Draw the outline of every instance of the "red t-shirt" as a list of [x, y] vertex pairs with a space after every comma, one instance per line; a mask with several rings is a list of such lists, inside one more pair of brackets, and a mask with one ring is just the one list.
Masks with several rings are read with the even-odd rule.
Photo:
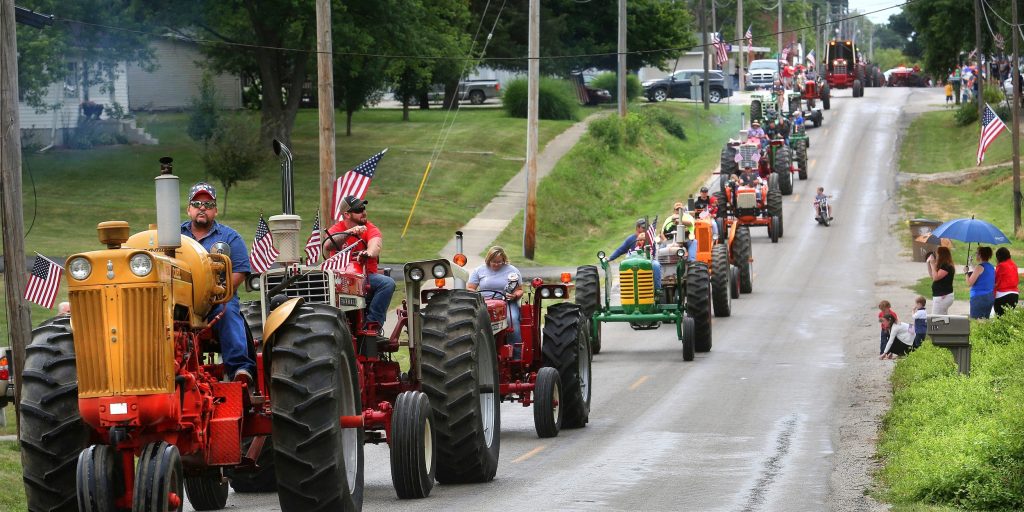
[[995, 292], [1018, 292], [1019, 282], [1019, 277], [1018, 268], [1011, 258], [998, 264], [995, 271]]
[[[354, 251], [365, 251], [370, 241], [374, 238], [382, 238], [381, 232], [375, 225], [368, 221], [365, 225], [366, 230], [361, 236], [349, 235], [341, 242], [341, 247], [345, 247], [361, 239], [365, 244], [360, 244], [351, 249]], [[363, 268], [363, 263], [353, 258], [352, 263], [356, 270], [365, 274], [376, 273], [378, 269], [378, 258], [365, 258], [365, 268]], [[338, 233], [348, 229], [344, 221], [339, 221], [327, 230], [328, 236], [334, 233]], [[328, 250], [329, 256], [336, 254], [338, 250]], [[336, 242], [340, 241], [341, 237], [335, 237]]]
[[[895, 320], [894, 324], [899, 322], [899, 320], [898, 316], [894, 310], [890, 309], [887, 313], [891, 313]], [[879, 311], [878, 316], [879, 319], [882, 319], [886, 313], [887, 312]]]

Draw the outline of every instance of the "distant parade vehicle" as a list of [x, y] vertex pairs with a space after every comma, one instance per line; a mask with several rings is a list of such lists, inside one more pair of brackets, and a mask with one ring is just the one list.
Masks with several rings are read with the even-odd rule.
[[831, 40], [826, 48], [825, 63], [825, 77], [831, 89], [841, 89], [852, 88], [853, 97], [863, 97], [864, 79], [867, 73], [865, 64], [859, 60], [855, 43], [850, 40]]

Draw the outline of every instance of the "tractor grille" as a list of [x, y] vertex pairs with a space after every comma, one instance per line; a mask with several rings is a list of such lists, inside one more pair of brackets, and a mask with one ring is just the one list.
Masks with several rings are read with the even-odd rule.
[[[308, 303], [330, 304], [330, 279], [325, 271], [312, 271], [293, 282], [285, 289], [280, 292], [290, 298], [301, 297]], [[264, 290], [269, 291], [283, 281], [286, 277], [285, 273], [265, 274], [266, 286]]]
[[756, 207], [756, 193], [752, 190], [745, 190], [737, 193], [737, 208], [742, 209], [752, 209]]
[[623, 306], [629, 305], [654, 304], [654, 286], [653, 271], [645, 269], [637, 270], [631, 270], [620, 273], [621, 301]]
[[744, 167], [754, 167], [757, 165], [757, 161], [759, 157], [759, 148], [757, 145], [749, 144], [744, 144], [739, 146], [739, 150], [741, 157], [741, 165]]
[[835, 74], [839, 74], [843, 75], [847, 74], [847, 66], [844, 62], [844, 64], [838, 64], [838, 63], [834, 65], [833, 72]]

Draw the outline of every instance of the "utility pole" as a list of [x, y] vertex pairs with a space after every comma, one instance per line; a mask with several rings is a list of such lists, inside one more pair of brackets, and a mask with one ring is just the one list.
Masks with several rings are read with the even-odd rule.
[[[27, 284], [24, 244], [24, 229], [22, 211], [21, 145], [18, 106], [18, 71], [14, 0], [2, 0], [0, 7], [0, 138], [0, 207], [2, 218], [2, 230], [4, 273], [4, 284], [7, 302], [8, 325], [16, 375], [15, 382], [15, 408], [20, 413], [21, 382], [20, 374], [23, 370], [31, 328], [31, 310], [22, 296]], [[20, 433], [20, 414], [18, 416], [18, 430]]]
[[[523, 241], [524, 257], [533, 261], [535, 252], [536, 199], [537, 177], [539, 83], [539, 23], [540, 15], [539, 0], [529, 0], [528, 63], [528, 112], [527, 135], [527, 151], [526, 162], [527, 170], [526, 197], [527, 201], [524, 218], [524, 234]], [[620, 102], [624, 96], [624, 92], [620, 88]], [[620, 54], [620, 63], [624, 56]], [[620, 72], [620, 81], [623, 76]]]
[[[984, 81], [982, 77], [983, 68], [982, 65], [981, 32], [981, 0], [974, 0], [975, 20], [975, 54], [977, 61], [977, 71], [975, 74], [975, 82], [977, 85], [977, 96], [976, 100], [977, 104], [979, 120], [983, 118], [984, 110], [983, 91]], [[1016, 26], [1011, 28], [1016, 30]], [[1016, 4], [1016, 0], [1012, 2]]]
[[716, 11], [716, 0], [711, 0], [711, 30], [714, 34], [718, 32], [717, 28]]
[[334, 208], [331, 202], [331, 194], [335, 177], [336, 161], [336, 140], [334, 116], [333, 76], [331, 14], [330, 0], [316, 0], [317, 58], [318, 86], [319, 146], [319, 164], [320, 176], [319, 201], [321, 216], [325, 221], [325, 226], [331, 226], [340, 219], [334, 219]]
[[621, 118], [625, 118], [627, 114], [627, 11], [626, 0], [618, 0], [618, 21], [617, 64], [617, 87], [618, 113]]
[[778, 58], [781, 59], [782, 55], [782, 44], [783, 37], [782, 33], [783, 29], [783, 13], [782, 8], [783, 0], [779, 0], [778, 3], [777, 39], [778, 49]]
[[744, 52], [745, 32], [742, 31], [743, 19], [743, 0], [737, 0], [737, 10], [735, 34], [738, 41], [737, 63], [738, 87], [740, 91], [745, 91], [744, 57]]
[[705, 4], [705, 0], [700, 0], [700, 25], [703, 36], [702, 55], [703, 53], [703, 73], [701, 85], [701, 94], [703, 105], [705, 110], [710, 110], [710, 105], [708, 97], [709, 87], [708, 79], [709, 71], [709, 39], [707, 29], [707, 20]]
[[[1013, 89], [1012, 121], [1013, 125], [1012, 134], [1013, 158], [1013, 200], [1014, 222], [1014, 236], [1019, 239], [1024, 235], [1022, 228], [1020, 164], [1020, 106], [1022, 98], [1020, 96], [1020, 73], [1018, 65], [1019, 59], [1019, 30], [1012, 29], [1012, 64], [1011, 68]], [[1018, 27], [1018, 12], [1017, 1], [1012, 1], [1012, 28]]]

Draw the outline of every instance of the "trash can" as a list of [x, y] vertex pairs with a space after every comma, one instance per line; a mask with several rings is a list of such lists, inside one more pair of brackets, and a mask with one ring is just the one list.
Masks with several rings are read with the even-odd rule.
[[[926, 219], [911, 219], [909, 223], [912, 241], [912, 260], [916, 262], [924, 262], [928, 252], [934, 252], [939, 244], [932, 244], [928, 243], [928, 239], [934, 229], [941, 225], [941, 221]], [[949, 246], [947, 241], [944, 245]]]
[[927, 332], [935, 346], [946, 348], [950, 350], [961, 374], [969, 376], [970, 370], [971, 347], [969, 338], [970, 332], [970, 322], [968, 317], [955, 315], [929, 315], [927, 319]]

